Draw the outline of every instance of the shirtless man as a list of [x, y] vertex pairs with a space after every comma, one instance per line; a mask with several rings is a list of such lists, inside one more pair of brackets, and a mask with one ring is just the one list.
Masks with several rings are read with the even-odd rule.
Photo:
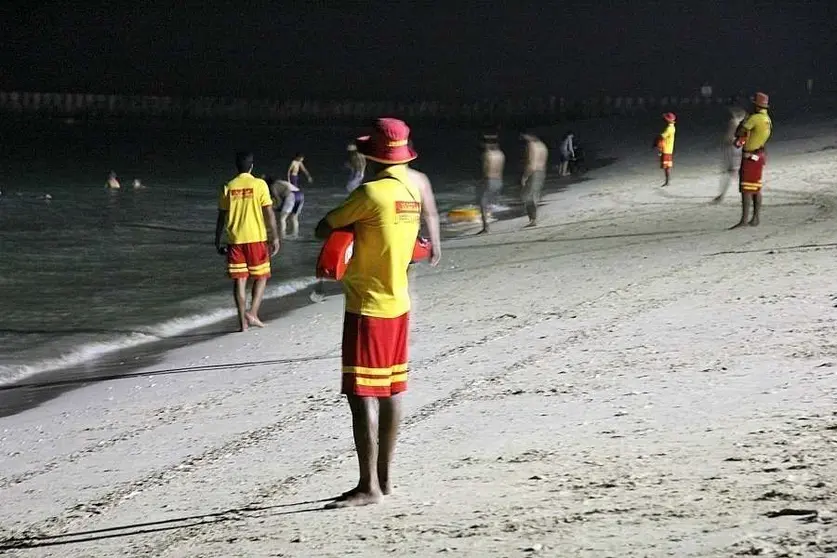
[[736, 145], [736, 132], [739, 126], [746, 116], [746, 112], [738, 106], [729, 108], [730, 115], [727, 128], [722, 140], [722, 150], [724, 170], [721, 181], [721, 189], [719, 193], [712, 201], [717, 204], [721, 202], [740, 166], [741, 158], [741, 148]]
[[537, 226], [537, 207], [545, 180], [548, 152], [546, 145], [538, 138], [531, 134], [521, 134], [521, 139], [526, 143], [524, 163], [524, 170], [521, 180], [522, 190], [521, 194], [529, 220], [528, 227]]
[[299, 173], [301, 172], [305, 174], [309, 184], [313, 182], [312, 176], [304, 165], [305, 156], [301, 153], [297, 153], [287, 169], [287, 181], [299, 189]]
[[106, 188], [113, 190], [120, 189], [121, 186], [114, 171], [110, 171], [108, 178], [106, 182]]
[[[299, 189], [289, 182], [268, 177], [266, 180], [269, 186], [274, 208], [279, 214], [278, 224], [280, 233], [280, 238], [294, 237], [298, 236], [299, 228], [298, 216], [304, 202], [304, 197]], [[290, 231], [288, 231], [288, 221], [290, 217]]]
[[421, 206], [422, 219], [427, 229], [428, 236], [431, 243], [431, 252], [430, 265], [437, 266], [441, 258], [441, 241], [439, 217], [432, 187], [428, 177], [423, 173], [417, 170], [407, 167], [407, 173], [411, 183], [420, 191], [422, 208]]
[[355, 143], [350, 143], [347, 148], [348, 156], [348, 160], [345, 165], [350, 171], [350, 177], [346, 187], [349, 194], [360, 185], [363, 181], [366, 165], [366, 161], [362, 154], [358, 152], [357, 147]]
[[482, 156], [482, 166], [483, 180], [478, 188], [477, 201], [480, 207], [483, 229], [477, 234], [487, 234], [489, 230], [488, 219], [490, 215], [490, 207], [495, 201], [503, 185], [503, 173], [505, 161], [505, 156], [499, 145], [496, 135], [485, 134], [484, 139], [484, 148]]

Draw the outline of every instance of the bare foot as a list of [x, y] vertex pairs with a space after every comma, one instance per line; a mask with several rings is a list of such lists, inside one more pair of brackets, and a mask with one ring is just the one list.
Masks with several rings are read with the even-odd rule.
[[484, 228], [477, 233], [475, 234], [479, 235], [488, 234], [489, 232], [490, 231], [486, 228]]
[[754, 227], [759, 225], [759, 219], [753, 218], [749, 223], [749, 225]]
[[391, 495], [393, 492], [393, 488], [391, 483], [387, 480], [388, 481], [381, 482], [381, 490], [383, 495]]
[[383, 496], [379, 490], [367, 491], [363, 491], [356, 489], [344, 494], [333, 501], [325, 505], [325, 509], [339, 509], [351, 507], [357, 507], [381, 503]]
[[729, 230], [733, 230], [744, 226], [748, 223], [744, 222], [746, 221], [742, 221], [731, 227], [730, 228]]
[[529, 228], [537, 226], [537, 222], [534, 220], [530, 220], [528, 224], [524, 226], [527, 228]]
[[258, 317], [248, 313], [246, 317], [248, 324], [257, 327], [261, 328], [266, 327], [266, 324], [261, 321]]
[[717, 204], [721, 203], [722, 199], [723, 199], [722, 196], [718, 196], [714, 198], [711, 203], [713, 204]]

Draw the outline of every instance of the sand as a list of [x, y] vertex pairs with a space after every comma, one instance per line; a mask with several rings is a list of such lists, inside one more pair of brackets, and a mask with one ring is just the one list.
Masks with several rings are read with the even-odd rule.
[[[837, 367], [834, 231], [837, 160], [833, 119], [816, 126], [787, 126], [772, 147], [762, 226], [727, 232], [739, 217], [735, 188], [720, 207], [708, 203], [717, 191], [719, 157], [710, 134], [680, 140], [673, 186], [660, 190], [661, 174], [642, 134], [623, 135], [603, 152], [619, 160], [546, 197], [540, 227], [523, 231], [524, 217], [498, 222], [489, 236], [447, 240], [441, 267], [415, 269], [411, 383], [396, 462], [396, 492], [381, 505], [356, 510], [322, 511], [323, 501], [354, 485], [356, 470], [347, 407], [337, 392], [342, 300], [338, 295], [289, 313], [262, 330], [224, 336], [167, 352], [143, 376], [84, 385], [33, 408], [0, 420], [0, 546], [11, 556], [160, 556], [171, 557], [308, 556], [821, 556], [837, 552]], [[172, 375], [153, 371], [188, 368]], [[250, 366], [212, 367], [245, 362]]]

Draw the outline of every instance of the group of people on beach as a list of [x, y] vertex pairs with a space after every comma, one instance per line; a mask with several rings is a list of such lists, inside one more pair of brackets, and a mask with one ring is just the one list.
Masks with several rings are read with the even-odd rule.
[[[520, 182], [521, 190], [521, 198], [529, 221], [526, 227], [533, 227], [537, 225], [538, 206], [546, 177], [549, 149], [543, 141], [532, 133], [524, 133], [519, 136], [524, 143], [523, 171]], [[490, 232], [489, 222], [491, 218], [491, 208], [495, 203], [503, 187], [503, 175], [506, 157], [499, 144], [497, 133], [485, 133], [483, 137], [482, 168], [482, 180], [477, 189], [477, 201], [480, 211], [482, 229], [476, 234], [486, 234]], [[565, 134], [559, 145], [559, 176], [564, 177], [570, 175], [570, 165], [576, 158], [575, 134], [571, 131]]]
[[[408, 275], [423, 220], [430, 238], [430, 264], [435, 266], [441, 258], [439, 221], [431, 184], [427, 176], [408, 166], [418, 156], [410, 139], [410, 128], [401, 120], [383, 117], [377, 121], [370, 135], [359, 138], [350, 146], [347, 166], [351, 172], [348, 197], [318, 223], [314, 235], [326, 241], [336, 231], [352, 230], [354, 236], [351, 260], [341, 282], [346, 296], [342, 340], [342, 393], [347, 395], [360, 470], [358, 485], [334, 499], [328, 507], [345, 507], [377, 503], [393, 489], [390, 471], [398, 430], [403, 413], [402, 396], [408, 385], [408, 338], [410, 303]], [[254, 158], [250, 152], [236, 153], [237, 176], [220, 190], [215, 235], [216, 250], [226, 257], [227, 272], [234, 285], [234, 297], [242, 332], [250, 326], [264, 327], [258, 315], [270, 271], [270, 259], [280, 251], [280, 232], [268, 181], [253, 176]], [[298, 163], [286, 182], [293, 187], [292, 175], [301, 172], [310, 178], [301, 158], [294, 158]], [[253, 278], [250, 307], [245, 304], [248, 279]], [[364, 181], [367, 170], [373, 178]]]
[[[360, 137], [348, 147], [348, 197], [318, 222], [314, 236], [328, 243], [333, 234], [350, 231], [353, 236], [350, 260], [341, 280], [345, 296], [342, 341], [342, 393], [347, 396], [359, 468], [359, 484], [334, 499], [327, 507], [347, 507], [379, 503], [392, 489], [391, 467], [398, 431], [403, 414], [402, 397], [407, 388], [410, 299], [408, 275], [423, 220], [430, 235], [431, 265], [437, 265], [441, 257], [439, 221], [429, 178], [408, 166], [417, 157], [406, 122], [392, 118], [379, 118], [369, 136]], [[251, 326], [264, 327], [258, 314], [271, 268], [270, 259], [278, 253], [285, 229], [277, 224], [274, 206], [283, 215], [292, 204], [303, 205], [298, 185], [300, 172], [312, 181], [301, 154], [294, 158], [285, 181], [255, 178], [253, 154], [242, 151], [236, 155], [237, 176], [223, 187], [219, 195], [215, 239], [216, 250], [226, 257], [227, 272], [234, 285], [234, 296], [241, 332]], [[765, 146], [771, 132], [767, 96], [759, 92], [754, 99], [754, 112], [736, 123], [727, 158], [733, 163], [740, 148], [739, 188], [743, 197], [741, 227], [745, 223], [751, 201], [755, 212], [749, 224], [758, 225]], [[526, 132], [519, 137], [525, 144], [524, 168], [520, 183], [529, 226], [537, 225], [537, 206], [546, 175], [548, 148], [539, 138]], [[494, 134], [484, 135], [482, 164], [483, 181], [478, 192], [484, 232], [488, 232], [487, 211], [501, 189], [505, 157]], [[673, 165], [676, 116], [666, 112], [666, 128], [655, 142], [668, 185]], [[562, 142], [560, 173], [567, 172], [564, 163], [572, 157], [573, 142]], [[247, 282], [253, 277], [250, 308], [246, 305]], [[363, 181], [368, 170], [373, 178]], [[730, 163], [728, 173], [735, 172]]]
[[[713, 199], [713, 203], [720, 204], [737, 172], [741, 199], [741, 219], [731, 228], [736, 229], [746, 225], [759, 226], [762, 201], [763, 173], [767, 162], [765, 147], [772, 134], [772, 121], [768, 113], [769, 103], [768, 95], [759, 91], [752, 99], [752, 110], [748, 115], [742, 108], [734, 106], [729, 108], [730, 116], [726, 131], [722, 140], [722, 151], [724, 170], [719, 194]], [[676, 115], [670, 111], [662, 115], [666, 125], [662, 132], [655, 137], [654, 143], [664, 175], [663, 187], [670, 185], [671, 173], [674, 163], [674, 150], [676, 131]], [[750, 212], [752, 206], [752, 218]]]

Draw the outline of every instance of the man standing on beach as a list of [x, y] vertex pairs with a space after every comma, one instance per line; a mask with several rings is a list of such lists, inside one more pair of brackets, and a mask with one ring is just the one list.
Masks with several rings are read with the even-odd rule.
[[669, 112], [662, 115], [666, 123], [666, 127], [656, 140], [655, 145], [658, 150], [658, 154], [660, 158], [660, 165], [664, 172], [665, 181], [663, 187], [668, 186], [670, 182], [671, 170], [673, 166], [673, 157], [676, 131], [675, 127], [676, 117], [674, 113]]
[[480, 208], [483, 227], [479, 234], [486, 234], [490, 231], [488, 221], [491, 206], [496, 202], [497, 197], [503, 186], [503, 173], [505, 161], [505, 156], [498, 143], [498, 138], [496, 134], [485, 134], [484, 139], [484, 147], [482, 157], [482, 167], [483, 177], [482, 182], [478, 188], [478, 201]]
[[352, 228], [354, 232], [353, 256], [342, 280], [345, 296], [345, 309], [342, 342], [342, 391], [347, 397], [352, 416], [352, 425], [359, 466], [359, 481], [356, 487], [335, 499], [328, 507], [351, 507], [377, 503], [392, 490], [391, 467], [398, 430], [402, 415], [402, 395], [407, 389], [409, 310], [408, 268], [419, 231], [422, 208], [422, 192], [411, 177], [407, 164], [418, 156], [409, 143], [409, 128], [403, 121], [391, 118], [382, 118], [377, 121], [372, 134], [357, 141], [358, 149], [366, 158], [374, 179], [355, 189], [341, 205], [327, 214], [316, 227], [317, 238], [326, 239], [334, 229]]
[[[259, 311], [267, 281], [270, 276], [270, 258], [278, 253], [280, 246], [275, 215], [272, 207], [273, 203], [267, 183], [251, 174], [253, 167], [253, 155], [248, 152], [236, 153], [238, 176], [223, 187], [219, 197], [219, 207], [215, 235], [215, 246], [219, 254], [226, 255], [228, 275], [233, 280], [235, 301], [241, 332], [246, 331], [250, 325], [261, 327], [265, 325], [259, 318]], [[250, 275], [254, 278], [250, 311], [246, 311], [246, 285]], [[267, 243], [268, 238], [265, 223], [270, 225], [270, 249]], [[227, 246], [222, 246], [221, 239], [226, 230]]]
[[748, 223], [750, 204], [753, 208], [753, 215], [749, 222], [750, 226], [759, 226], [762, 198], [763, 173], [766, 163], [765, 145], [772, 135], [772, 122], [767, 111], [769, 104], [768, 95], [758, 92], [753, 99], [754, 111], [739, 126], [736, 132], [736, 145], [742, 147], [742, 156], [739, 174], [739, 190], [741, 194], [742, 208], [741, 220], [731, 229], [742, 227]]
[[528, 227], [537, 226], [537, 208], [545, 180], [548, 152], [546, 145], [538, 138], [531, 134], [521, 134], [521, 139], [526, 143], [524, 161], [524, 170], [521, 180], [522, 191], [521, 195], [529, 220]]

